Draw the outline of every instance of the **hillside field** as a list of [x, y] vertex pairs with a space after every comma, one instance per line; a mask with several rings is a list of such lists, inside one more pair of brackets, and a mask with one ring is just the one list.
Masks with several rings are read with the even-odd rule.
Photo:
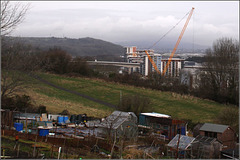
[[[81, 77], [75, 78], [57, 75], [45, 73], [37, 73], [37, 75], [46, 80], [61, 87], [82, 93], [115, 105], [119, 104], [120, 94], [121, 91], [123, 95], [135, 95], [135, 94], [147, 97], [151, 100], [152, 111], [155, 112], [171, 115], [173, 118], [182, 119], [190, 119], [194, 122], [212, 122], [216, 116], [226, 105], [220, 104], [209, 100], [205, 100], [195, 97], [168, 92], [165, 92], [126, 85], [110, 82], [106, 82], [102, 80], [97, 79], [83, 78]], [[80, 114], [85, 113], [90, 116], [100, 117], [104, 117], [109, 115], [115, 109], [104, 106], [89, 100], [78, 96], [58, 89], [43, 83], [35, 79], [30, 78], [31, 81], [26, 89], [26, 94], [32, 97], [35, 104], [40, 105], [45, 105], [48, 111], [52, 113], [58, 113], [65, 109], [69, 110], [71, 114]]]

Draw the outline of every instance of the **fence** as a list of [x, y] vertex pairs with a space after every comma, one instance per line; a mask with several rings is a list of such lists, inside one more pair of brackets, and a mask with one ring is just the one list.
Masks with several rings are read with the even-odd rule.
[[[83, 148], [92, 148], [96, 143], [97, 142], [98, 147], [103, 149], [106, 150], [110, 151], [112, 146], [111, 143], [106, 140], [100, 139], [98, 139], [94, 137], [88, 137], [84, 139], [81, 139], [69, 137], [57, 137], [41, 136], [34, 134], [17, 132], [19, 137], [19, 139], [28, 140], [39, 142], [44, 142], [52, 144], [56, 146], [66, 147]], [[1, 132], [2, 135], [10, 136], [14, 136], [16, 132], [15, 130], [6, 130], [2, 129]]]

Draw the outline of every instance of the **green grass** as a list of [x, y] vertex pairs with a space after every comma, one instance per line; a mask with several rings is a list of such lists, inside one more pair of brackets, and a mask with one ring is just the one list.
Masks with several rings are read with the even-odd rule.
[[[20, 159], [21, 157], [21, 152], [30, 153], [34, 152], [33, 151], [33, 147], [31, 146], [35, 143], [32, 141], [20, 139], [18, 145], [19, 145], [20, 153]], [[8, 150], [13, 153], [15, 153], [17, 152], [13, 150], [13, 149], [15, 145], [15, 141], [14, 137], [8, 136], [2, 136], [2, 141], [1, 145], [5, 147]], [[41, 144], [44, 148], [45, 146], [45, 151], [40, 151], [43, 153], [49, 157], [50, 157], [49, 150], [50, 152], [51, 147], [45, 143], [38, 142], [38, 144]], [[13, 154], [15, 155], [17, 154]], [[45, 145], [42, 145], [43, 144]]]
[[[10, 153], [11, 151], [12, 155], [12, 156], [16, 156], [16, 152], [17, 151], [13, 150], [15, 144], [15, 140], [14, 137], [8, 136], [2, 136], [1, 139], [2, 141], [1, 146], [4, 146], [5, 150], [6, 150]], [[21, 146], [19, 147], [20, 153], [19, 158], [21, 158], [21, 152], [30, 153], [32, 154], [33, 152], [33, 147], [32, 145], [36, 143], [35, 142], [30, 140], [24, 140], [20, 138], [18, 144]], [[46, 158], [50, 158], [51, 156], [51, 154], [52, 144], [48, 143], [41, 142], [37, 142], [36, 144], [42, 146], [42, 147], [38, 152], [44, 154]], [[78, 153], [73, 153], [75, 154], [68, 154], [68, 159], [76, 159], [76, 157], [79, 157]], [[89, 158], [97, 158], [97, 155], [90, 154], [86, 156], [80, 156], [86, 159]], [[55, 160], [58, 156], [58, 152], [54, 151], [53, 152], [53, 157]], [[66, 159], [66, 153], [63, 153], [62, 151], [61, 156], [62, 158]], [[31, 156], [31, 154], [29, 158], [33, 158]], [[8, 153], [7, 155], [9, 155]], [[39, 156], [38, 158], [40, 158]]]
[[[206, 100], [190, 96], [175, 94], [177, 93], [165, 92], [126, 85], [110, 82], [106, 82], [102, 80], [86, 78], [75, 78], [44, 73], [38, 73], [39, 76], [48, 81], [65, 88], [76, 91], [107, 102], [112, 104], [117, 105], [119, 101], [121, 90], [123, 95], [133, 95], [137, 94], [149, 98], [151, 102], [152, 111], [155, 112], [171, 115], [173, 117], [179, 119], [190, 119], [194, 122], [212, 122], [216, 116], [226, 105], [221, 104], [208, 100]], [[63, 91], [33, 80], [32, 87], [32, 91], [38, 94], [38, 96], [45, 96], [50, 98], [48, 99], [55, 99], [70, 103], [79, 104], [83, 105], [85, 109], [96, 109], [96, 112], [103, 112], [97, 116], [105, 116], [111, 113], [113, 109], [96, 103], [89, 100], [67, 92]], [[66, 108], [68, 107], [64, 106], [63, 105], [61, 109]], [[71, 108], [77, 112], [77, 108]], [[89, 110], [90, 114], [93, 114], [91, 110]], [[38, 101], [37, 99], [34, 101]]]

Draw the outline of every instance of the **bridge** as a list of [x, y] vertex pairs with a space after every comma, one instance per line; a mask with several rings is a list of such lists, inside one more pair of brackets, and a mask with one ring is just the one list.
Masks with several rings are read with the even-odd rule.
[[103, 66], [112, 66], [123, 67], [128, 70], [127, 71], [130, 75], [130, 73], [138, 71], [140, 68], [140, 63], [135, 63], [119, 62], [103, 61], [87, 61], [88, 64], [94, 66], [100, 65]]
[[117, 66], [130, 68], [135, 67], [140, 67], [140, 63], [132, 63], [122, 62], [118, 62], [104, 61], [88, 61], [86, 62], [90, 65], [108, 65]]

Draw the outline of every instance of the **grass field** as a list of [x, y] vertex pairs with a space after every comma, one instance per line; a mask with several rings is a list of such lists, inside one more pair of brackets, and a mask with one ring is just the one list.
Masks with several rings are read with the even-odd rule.
[[[221, 109], [227, 106], [209, 100], [205, 100], [190, 96], [182, 95], [174, 93], [168, 92], [164, 92], [148, 89], [126, 85], [110, 82], [106, 82], [102, 80], [85, 78], [75, 78], [44, 73], [38, 73], [39, 76], [46, 80], [59, 86], [79, 92], [107, 102], [116, 105], [118, 104], [120, 97], [120, 91], [124, 95], [134, 95], [136, 94], [147, 97], [151, 100], [152, 111], [155, 112], [171, 115], [173, 117], [179, 119], [190, 119], [194, 122], [212, 122]], [[72, 113], [85, 113], [90, 116], [103, 117], [109, 115], [114, 109], [96, 103], [89, 100], [70, 93], [65, 92], [32, 79], [31, 83], [28, 85], [32, 87], [26, 88], [27, 94], [31, 96], [36, 104], [41, 104], [47, 106], [47, 110], [53, 113], [59, 113], [64, 109], [68, 109]]]

